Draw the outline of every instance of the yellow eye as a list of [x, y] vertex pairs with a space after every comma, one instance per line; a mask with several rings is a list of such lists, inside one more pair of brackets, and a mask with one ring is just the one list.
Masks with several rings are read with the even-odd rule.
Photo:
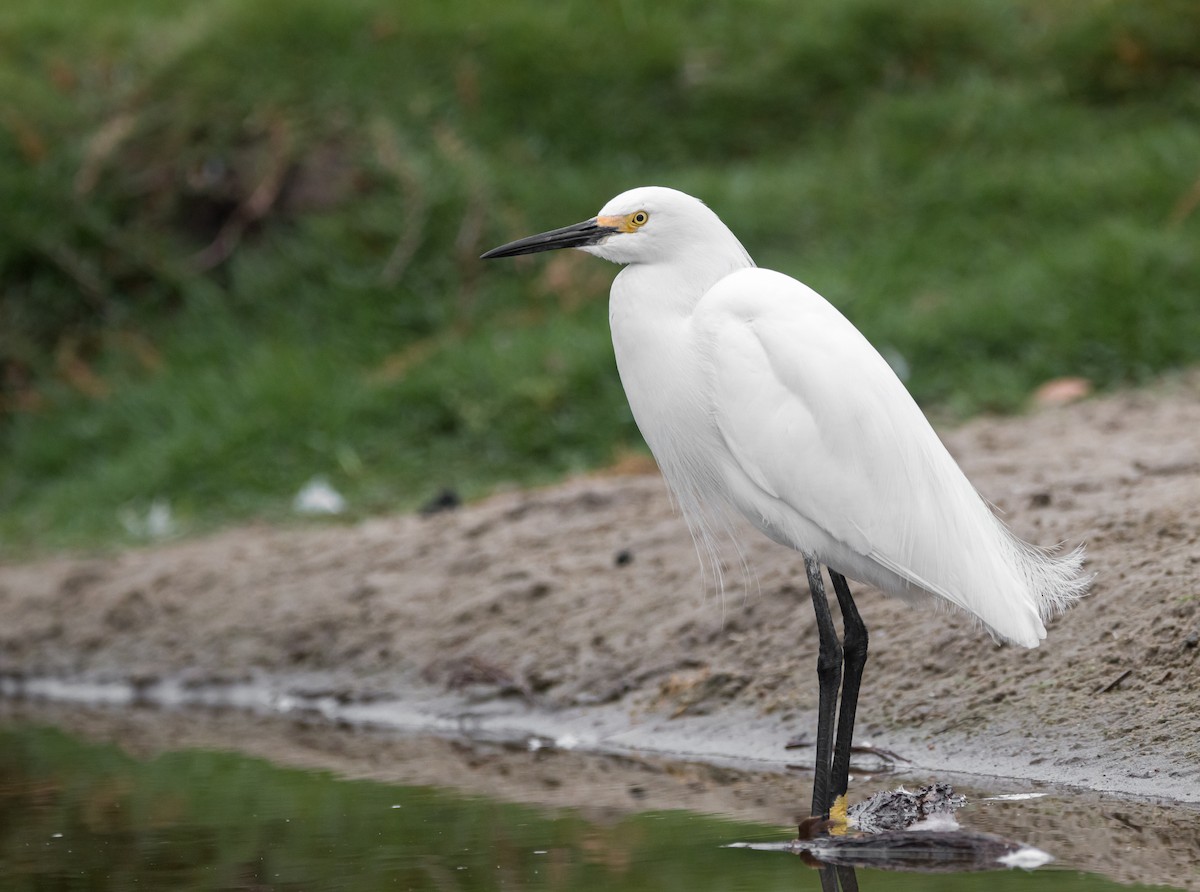
[[639, 227], [648, 222], [649, 217], [647, 212], [643, 211], [639, 211], [630, 216], [630, 221], [635, 227]]

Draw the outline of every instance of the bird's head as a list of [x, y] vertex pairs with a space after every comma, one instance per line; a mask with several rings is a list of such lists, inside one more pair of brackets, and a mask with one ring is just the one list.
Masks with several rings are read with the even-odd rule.
[[648, 186], [629, 190], [611, 199], [596, 216], [582, 222], [521, 239], [498, 247], [482, 255], [484, 259], [513, 256], [565, 248], [576, 248], [610, 261], [623, 264], [648, 263], [676, 260], [688, 253], [709, 254], [722, 250], [732, 250], [749, 261], [737, 240], [713, 212], [699, 200], [687, 194], [666, 187]]

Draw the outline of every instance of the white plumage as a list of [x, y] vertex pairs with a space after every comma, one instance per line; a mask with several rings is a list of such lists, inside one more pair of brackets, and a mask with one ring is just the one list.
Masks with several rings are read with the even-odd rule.
[[617, 234], [582, 250], [628, 265], [614, 280], [610, 302], [610, 321], [619, 372], [636, 421], [695, 530], [705, 525], [696, 515], [715, 499], [736, 510], [769, 537], [849, 576], [909, 600], [937, 597], [972, 614], [1000, 638], [1033, 648], [1046, 636], [1044, 620], [1079, 597], [1088, 584], [1081, 572], [1082, 549], [1059, 556], [1017, 540], [978, 495], [886, 361], [842, 314], [812, 289], [781, 273], [755, 268], [747, 253], [711, 210], [692, 197], [662, 187], [643, 187], [616, 196], [599, 215], [615, 219], [643, 210], [649, 221], [636, 232]]
[[[497, 257], [574, 247], [624, 265], [610, 291], [610, 324], [618, 368], [633, 414], [701, 546], [731, 511], [739, 513], [770, 538], [803, 553], [817, 620], [819, 700], [812, 815], [826, 817], [847, 788], [855, 712], [867, 651], [867, 631], [844, 579], [847, 575], [907, 600], [933, 600], [956, 606], [978, 619], [995, 637], [1033, 648], [1046, 636], [1045, 619], [1083, 595], [1089, 580], [1082, 574], [1083, 548], [1061, 555], [1017, 539], [975, 491], [889, 365], [844, 316], [812, 289], [781, 273], [758, 269], [732, 232], [701, 201], [671, 189], [644, 186], [618, 195], [591, 220], [509, 243], [483, 255]], [[839, 644], [822, 580], [820, 565], [828, 566], [846, 630]]]

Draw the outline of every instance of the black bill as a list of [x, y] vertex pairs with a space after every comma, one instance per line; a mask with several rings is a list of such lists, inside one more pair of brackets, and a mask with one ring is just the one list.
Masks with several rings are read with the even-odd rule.
[[614, 227], [601, 225], [594, 218], [586, 221], [517, 240], [495, 248], [481, 255], [481, 259], [488, 259], [534, 253], [558, 249], [592, 245], [618, 230]]

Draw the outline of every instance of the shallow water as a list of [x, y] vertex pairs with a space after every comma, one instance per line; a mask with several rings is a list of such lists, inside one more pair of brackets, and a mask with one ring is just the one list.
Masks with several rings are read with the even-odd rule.
[[[348, 779], [326, 772], [284, 767], [242, 755], [199, 749], [170, 750], [139, 759], [113, 744], [92, 742], [51, 727], [14, 723], [0, 728], [0, 888], [19, 890], [232, 889], [276, 890], [446, 889], [601, 890], [794, 890], [821, 889], [822, 874], [793, 854], [730, 845], [779, 842], [794, 836], [794, 828], [683, 810], [646, 811], [605, 808], [590, 802], [555, 808], [508, 803], [440, 788]], [[855, 879], [862, 890], [1099, 890], [1128, 888], [1103, 877], [1059, 866], [1031, 871], [1011, 870], [950, 874], [898, 873], [858, 869]]]

